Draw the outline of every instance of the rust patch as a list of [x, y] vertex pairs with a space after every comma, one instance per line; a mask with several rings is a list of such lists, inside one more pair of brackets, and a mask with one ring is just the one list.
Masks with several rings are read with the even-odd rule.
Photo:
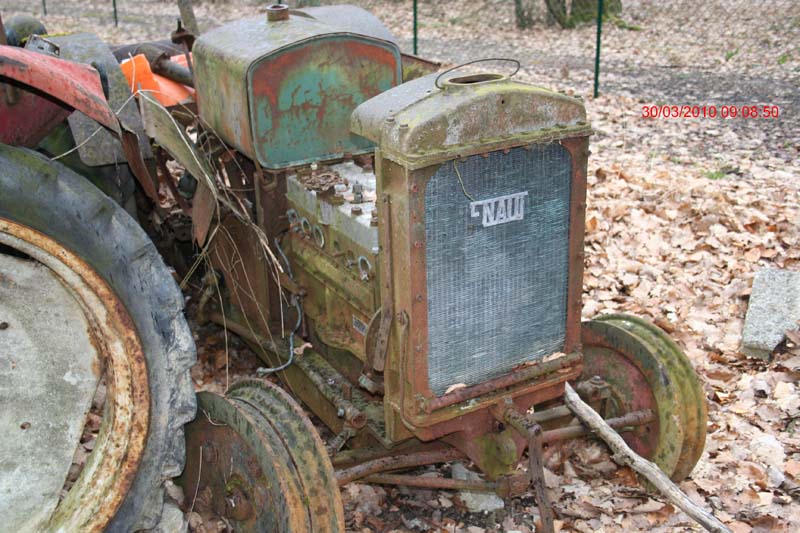
[[321, 170], [319, 171], [313, 171], [309, 174], [298, 174], [298, 181], [307, 189], [322, 192], [326, 192], [330, 190], [337, 184], [346, 184], [348, 180], [342, 179], [338, 172], [330, 170]]

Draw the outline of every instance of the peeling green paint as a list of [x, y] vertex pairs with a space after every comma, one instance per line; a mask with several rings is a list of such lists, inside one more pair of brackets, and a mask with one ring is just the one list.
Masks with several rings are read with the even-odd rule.
[[349, 132], [350, 114], [362, 102], [401, 83], [402, 63], [399, 50], [394, 43], [366, 36], [352, 34], [307, 17], [291, 16], [289, 20], [268, 22], [264, 16], [235, 21], [202, 35], [194, 47], [196, 90], [201, 117], [222, 139], [265, 167], [275, 169], [342, 157], [346, 153], [366, 153], [373, 149], [372, 142]]

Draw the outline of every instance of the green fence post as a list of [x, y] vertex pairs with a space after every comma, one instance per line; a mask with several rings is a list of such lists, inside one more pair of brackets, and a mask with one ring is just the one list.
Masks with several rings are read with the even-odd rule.
[[47, 15], [46, 0], [42, 0], [43, 15], [45, 16]]
[[413, 54], [416, 55], [418, 54], [418, 17], [417, 0], [413, 0]]
[[114, 23], [115, 27], [118, 27], [118, 21], [117, 4], [116, 0], [112, 0], [113, 7], [113, 11]]
[[599, 94], [599, 83], [600, 63], [601, 41], [603, 10], [603, 0], [598, 0], [597, 22], [596, 43], [595, 65], [594, 80], [593, 97], [597, 98]]

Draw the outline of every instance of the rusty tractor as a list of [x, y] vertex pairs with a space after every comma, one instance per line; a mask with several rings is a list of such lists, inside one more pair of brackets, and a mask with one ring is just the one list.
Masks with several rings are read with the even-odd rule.
[[[558, 442], [588, 434], [563, 401], [568, 382], [640, 454], [677, 481], [689, 475], [704, 448], [707, 410], [698, 377], [680, 348], [652, 323], [629, 315], [608, 315], [581, 322], [587, 160], [591, 131], [581, 99], [516, 81], [511, 75], [483, 69], [439, 71], [439, 65], [401, 52], [392, 34], [370, 13], [349, 5], [292, 10], [276, 3], [262, 13], [194, 36], [179, 26], [169, 40], [111, 48], [91, 34], [49, 36], [36, 20], [8, 20], [0, 49], [0, 342], [3, 424], [0, 511], [14, 530], [135, 530], [155, 527], [161, 514], [163, 481], [174, 478], [187, 495], [203, 495], [235, 531], [345, 531], [339, 486], [356, 482], [495, 492], [506, 498], [533, 489], [545, 532], [554, 527], [543, 480], [542, 454]], [[265, 365], [256, 376], [229, 386], [225, 395], [193, 391], [188, 370], [195, 360], [193, 342], [182, 313], [183, 299], [162, 256], [183, 276], [201, 281], [196, 317], [219, 324], [248, 343]], [[469, 461], [484, 475], [480, 481], [421, 476], [402, 471], [455, 459]], [[328, 428], [325, 442], [298, 401]]]

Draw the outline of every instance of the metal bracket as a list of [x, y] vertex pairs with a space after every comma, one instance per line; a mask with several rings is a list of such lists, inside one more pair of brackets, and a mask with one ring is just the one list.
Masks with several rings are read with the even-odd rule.
[[383, 372], [385, 366], [390, 330], [394, 314], [391, 269], [392, 260], [391, 245], [391, 228], [390, 197], [385, 193], [382, 197], [382, 205], [379, 212], [382, 217], [381, 231], [383, 236], [381, 280], [382, 284], [382, 315], [376, 339], [376, 347], [373, 365], [374, 371]]
[[539, 509], [543, 529], [544, 533], [554, 533], [553, 510], [546, 493], [546, 489], [542, 459], [542, 429], [540, 425], [530, 420], [513, 407], [508, 407], [502, 414], [501, 420], [513, 428], [521, 435], [527, 438], [529, 461], [529, 470], [532, 484]]
[[328, 455], [332, 458], [342, 449], [349, 439], [356, 435], [357, 430], [348, 423], [345, 423], [341, 432], [336, 435], [327, 445], [327, 449]]

